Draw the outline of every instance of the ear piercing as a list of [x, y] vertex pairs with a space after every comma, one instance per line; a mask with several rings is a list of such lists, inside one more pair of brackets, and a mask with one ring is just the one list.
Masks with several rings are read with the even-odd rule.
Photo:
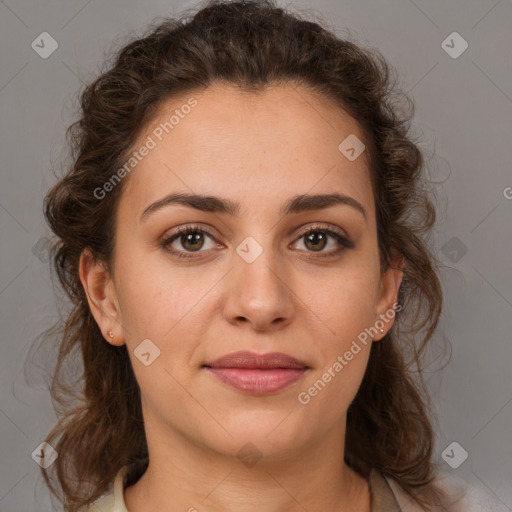
[[380, 328], [380, 332], [383, 333], [384, 331], [384, 329], [382, 328]]
[[114, 336], [112, 332], [113, 331], [108, 331], [108, 335], [112, 340], [114, 337]]

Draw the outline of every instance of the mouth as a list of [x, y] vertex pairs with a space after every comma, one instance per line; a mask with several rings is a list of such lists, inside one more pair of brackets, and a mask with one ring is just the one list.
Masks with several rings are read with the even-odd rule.
[[257, 354], [250, 352], [236, 352], [204, 364], [203, 367], [211, 374], [222, 382], [238, 390], [248, 394], [261, 395], [277, 392], [293, 384], [303, 377], [311, 368], [306, 364], [286, 354], [281, 353]]

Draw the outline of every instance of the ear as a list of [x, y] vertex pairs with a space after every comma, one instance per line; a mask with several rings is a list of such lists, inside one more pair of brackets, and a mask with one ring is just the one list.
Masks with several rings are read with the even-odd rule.
[[[89, 249], [84, 249], [80, 257], [79, 268], [79, 274], [82, 285], [85, 291], [90, 309], [105, 339], [113, 345], [120, 346], [124, 344], [124, 335], [120, 320], [121, 316], [116, 294], [114, 283], [106, 267], [105, 263], [99, 261], [94, 257]], [[110, 331], [113, 336], [108, 336]]]
[[373, 337], [373, 341], [378, 341], [382, 339], [391, 328], [394, 322], [395, 314], [395, 305], [398, 301], [398, 295], [403, 276], [404, 260], [402, 255], [396, 251], [392, 251], [392, 257], [386, 270], [381, 274], [380, 283], [380, 288], [378, 300], [376, 306], [376, 324], [379, 320], [379, 327], [382, 321], [384, 332], [379, 332]]

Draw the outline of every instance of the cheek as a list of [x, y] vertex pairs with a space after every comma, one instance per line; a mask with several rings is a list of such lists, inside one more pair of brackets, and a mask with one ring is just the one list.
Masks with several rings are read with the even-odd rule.
[[305, 390], [311, 399], [312, 409], [318, 408], [318, 414], [326, 414], [334, 422], [340, 413], [344, 413], [355, 396], [365, 373], [372, 344], [372, 338], [369, 329], [376, 323], [375, 311], [376, 299], [379, 286], [379, 268], [373, 258], [362, 256], [354, 259], [332, 272], [323, 284], [324, 293], [315, 293], [317, 310], [322, 312], [322, 319], [329, 330], [317, 345], [321, 358], [322, 364], [308, 385], [313, 386]]
[[302, 300], [312, 321], [321, 326], [321, 331], [339, 348], [355, 337], [363, 330], [370, 327], [375, 321], [375, 310], [378, 287], [378, 272], [370, 266], [352, 265], [347, 264], [328, 272], [317, 272], [316, 275], [298, 276], [298, 282], [300, 283], [298, 295]]
[[297, 396], [298, 405], [306, 415], [305, 422], [316, 422], [320, 416], [323, 420], [324, 428], [328, 428], [345, 416], [348, 409], [355, 397], [365, 374], [371, 347], [371, 343], [363, 344], [357, 341], [339, 341], [336, 347], [325, 355], [324, 363], [298, 391]]
[[140, 338], [153, 338], [162, 342], [167, 338], [174, 335], [182, 324], [193, 325], [199, 325], [194, 320], [203, 306], [201, 298], [205, 296], [215, 282], [215, 276], [201, 277], [193, 276], [187, 271], [170, 271], [169, 266], [151, 265], [146, 262], [139, 264], [133, 259], [120, 262], [116, 281], [116, 286], [123, 326], [127, 338], [133, 342]]
[[323, 416], [327, 424], [337, 421], [344, 414], [355, 397], [365, 373], [372, 344], [372, 336], [364, 329], [369, 329], [374, 323], [372, 301], [368, 299], [368, 294], [362, 292], [360, 288], [347, 287], [342, 290], [337, 289], [324, 304], [324, 323], [329, 329], [323, 329], [326, 335], [316, 337], [316, 348], [319, 365], [309, 379], [299, 391], [303, 393], [297, 400], [311, 411], [311, 417]]

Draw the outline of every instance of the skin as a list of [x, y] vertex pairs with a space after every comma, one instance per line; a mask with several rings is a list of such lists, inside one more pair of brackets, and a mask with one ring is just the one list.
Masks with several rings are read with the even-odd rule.
[[[359, 387], [365, 371], [372, 342], [379, 342], [394, 320], [385, 320], [384, 333], [379, 333], [306, 405], [299, 403], [297, 394], [307, 390], [341, 356], [364, 329], [371, 326], [396, 303], [403, 272], [392, 268], [380, 271], [374, 200], [365, 153], [351, 162], [337, 148], [350, 133], [364, 139], [358, 123], [327, 99], [304, 88], [288, 85], [267, 88], [262, 94], [244, 93], [232, 86], [217, 84], [201, 92], [167, 100], [154, 120], [142, 132], [135, 149], [141, 146], [154, 129], [192, 96], [199, 102], [128, 175], [118, 208], [113, 273], [84, 250], [80, 264], [80, 275], [91, 310], [107, 342], [120, 346], [126, 343], [141, 393], [150, 464], [139, 481], [124, 491], [129, 512], [157, 510], [260, 511], [370, 511], [369, 483], [344, 463], [346, 412]], [[309, 364], [308, 374], [286, 389], [264, 396], [251, 396], [222, 383], [201, 366], [207, 361], [240, 349], [262, 353], [281, 351]], [[201, 211], [183, 205], [172, 204], [140, 220], [144, 208], [172, 192], [208, 194], [240, 202], [239, 216]], [[350, 205], [339, 205], [283, 216], [278, 211], [286, 200], [298, 194], [326, 194], [336, 192], [352, 197], [364, 206], [366, 217]], [[214, 238], [204, 235], [204, 245], [192, 260], [181, 259], [166, 252], [159, 242], [190, 222], [210, 230]], [[333, 254], [340, 244], [331, 236], [318, 252], [299, 233], [300, 227], [336, 228], [355, 245]], [[133, 352], [144, 339], [151, 339], [161, 353], [149, 366], [142, 365]], [[248, 264], [235, 250], [250, 235], [264, 250], [256, 260]], [[246, 443], [254, 445], [262, 457], [249, 468], [236, 455]], [[178, 237], [171, 244], [178, 251], [188, 253]]]

